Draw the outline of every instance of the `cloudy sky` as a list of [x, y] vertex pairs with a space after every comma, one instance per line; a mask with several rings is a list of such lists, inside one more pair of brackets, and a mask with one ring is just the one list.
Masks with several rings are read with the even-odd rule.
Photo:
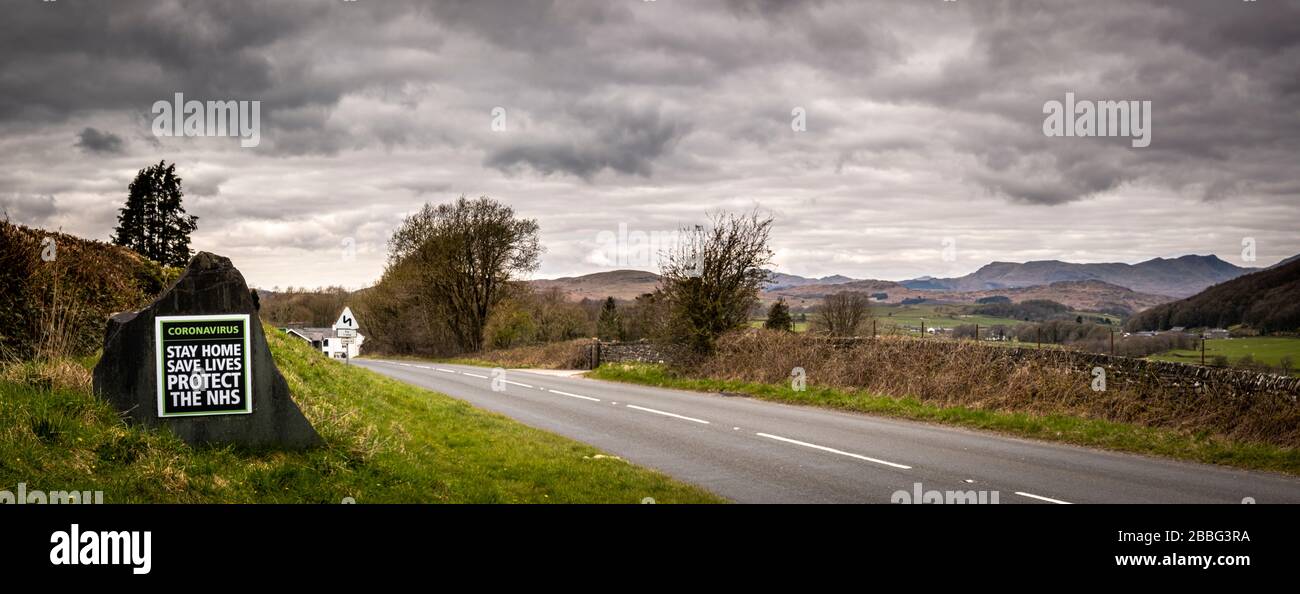
[[[0, 202], [11, 221], [107, 240], [134, 172], [162, 159], [176, 163], [187, 192], [185, 205], [200, 221], [192, 247], [230, 256], [254, 286], [367, 286], [383, 272], [386, 239], [402, 218], [422, 205], [487, 194], [540, 221], [546, 252], [537, 278], [656, 266], [616, 254], [618, 232], [659, 234], [701, 221], [711, 212], [759, 209], [774, 216], [775, 269], [786, 273], [891, 279], [965, 274], [992, 260], [1124, 261], [1212, 253], [1239, 265], [1269, 265], [1300, 250], [1300, 1], [1011, 2], [922, 0], [829, 2], [638, 0], [409, 2], [405, 1], [5, 0], [0, 21]], [[179, 92], [187, 99], [261, 101], [261, 144], [243, 149], [236, 138], [157, 137], [150, 106]], [[1152, 101], [1152, 145], [1135, 149], [1127, 138], [1047, 137], [1043, 131], [1045, 101], [1063, 101], [1068, 91], [1079, 99]], [[1258, 261], [1243, 262], [1242, 239], [1254, 238]], [[792, 128], [796, 108], [805, 113], [806, 131]], [[955, 260], [943, 258], [945, 245], [955, 245]]]

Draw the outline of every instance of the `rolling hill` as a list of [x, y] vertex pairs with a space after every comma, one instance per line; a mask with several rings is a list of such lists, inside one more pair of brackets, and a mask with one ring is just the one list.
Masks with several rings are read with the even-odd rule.
[[1285, 263], [1219, 284], [1191, 297], [1155, 307], [1132, 318], [1127, 325], [1130, 330], [1164, 330], [1175, 326], [1194, 327], [1226, 327], [1239, 324], [1244, 324], [1264, 333], [1300, 331], [1300, 259], [1293, 258]]
[[853, 282], [855, 279], [841, 275], [833, 275], [820, 278], [813, 278], [777, 272], [769, 270], [770, 278], [764, 290], [776, 290], [809, 285], [833, 285]]
[[968, 275], [954, 278], [936, 278], [924, 277], [901, 282], [907, 288], [930, 291], [981, 291], [1044, 285], [1065, 281], [1101, 281], [1143, 293], [1180, 298], [1191, 296], [1211, 286], [1252, 272], [1257, 269], [1239, 267], [1213, 256], [1188, 255], [1172, 259], [1156, 258], [1136, 264], [1114, 263], [1082, 264], [1050, 260], [1020, 263], [1004, 262], [993, 262]]
[[[600, 300], [610, 296], [620, 300], [631, 300], [643, 294], [652, 292], [658, 287], [659, 275], [653, 272], [633, 270], [616, 270], [572, 277], [534, 280], [529, 282], [535, 289], [544, 290], [555, 288], [565, 293], [572, 300], [590, 299]], [[795, 287], [833, 285], [853, 282], [854, 279], [840, 275], [833, 275], [820, 278], [812, 278], [772, 271], [768, 271], [771, 276], [765, 290], [770, 291], [787, 289]]]
[[[998, 295], [1005, 296], [1016, 302], [1034, 299], [1046, 299], [1059, 302], [1081, 311], [1136, 312], [1169, 301], [1167, 296], [1144, 293], [1097, 280], [1061, 281], [1048, 284], [993, 290], [960, 291], [956, 290], [922, 290], [910, 288], [899, 282], [875, 280], [854, 280], [838, 275], [817, 279], [788, 275], [777, 275], [775, 281], [766, 287], [759, 298], [766, 304], [783, 297], [796, 309], [815, 306], [827, 295], [842, 291], [885, 293], [882, 303], [898, 303], [906, 299], [922, 299], [954, 303], [973, 303], [980, 298]], [[574, 301], [584, 299], [601, 300], [609, 296], [622, 300], [630, 300], [655, 290], [660, 277], [650, 271], [618, 270], [581, 276], [529, 281], [533, 287], [540, 290], [558, 289]]]
[[814, 306], [827, 295], [842, 291], [851, 291], [886, 294], [883, 303], [899, 303], [906, 299], [924, 299], [933, 301], [955, 303], [973, 303], [980, 298], [1003, 295], [1016, 303], [1028, 300], [1052, 300], [1066, 305], [1075, 310], [1133, 313], [1169, 301], [1169, 297], [1138, 292], [1127, 288], [1095, 280], [1073, 281], [1062, 281], [1049, 284], [996, 290], [966, 291], [917, 290], [892, 281], [863, 280], [833, 285], [808, 285], [786, 289], [764, 291], [762, 298], [765, 303], [783, 297], [795, 308]]
[[569, 299], [576, 301], [583, 299], [602, 300], [610, 296], [620, 300], [631, 300], [642, 294], [653, 292], [658, 286], [660, 276], [652, 272], [633, 270], [616, 270], [573, 277], [533, 280], [528, 284], [539, 290], [558, 289], [567, 295]]
[[[906, 299], [923, 299], [956, 303], [969, 303], [983, 297], [1003, 295], [1017, 302], [1030, 299], [1050, 299], [1083, 311], [1137, 312], [1177, 299], [1189, 297], [1214, 286], [1263, 269], [1240, 267], [1214, 256], [1187, 255], [1176, 258], [1156, 258], [1136, 264], [1116, 263], [1082, 264], [1051, 260], [1020, 263], [993, 262], [968, 275], [952, 278], [921, 277], [899, 282], [866, 279], [858, 280], [842, 275], [813, 278], [771, 271], [771, 278], [760, 296], [765, 303], [784, 297], [796, 308], [813, 306], [827, 295], [841, 291], [852, 291], [887, 294], [883, 302], [896, 303]], [[618, 270], [579, 276], [530, 281], [538, 289], [558, 289], [573, 300], [614, 298], [627, 301], [658, 288], [659, 276], [651, 271]], [[1267, 270], [1282, 268], [1297, 260], [1294, 256]]]

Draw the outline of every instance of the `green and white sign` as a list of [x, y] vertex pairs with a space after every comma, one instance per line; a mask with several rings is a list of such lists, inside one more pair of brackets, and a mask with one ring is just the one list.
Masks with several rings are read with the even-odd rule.
[[252, 374], [250, 352], [249, 314], [231, 314], [226, 315], [160, 316], [155, 318], [155, 339], [157, 363], [157, 381], [158, 417], [166, 417], [252, 413]]

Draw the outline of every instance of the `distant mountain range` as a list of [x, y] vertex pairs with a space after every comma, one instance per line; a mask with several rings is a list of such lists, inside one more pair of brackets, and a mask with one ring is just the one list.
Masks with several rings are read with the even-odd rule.
[[[841, 291], [871, 292], [880, 302], [899, 303], [907, 298], [956, 303], [973, 303], [976, 299], [996, 295], [1006, 296], [1016, 302], [1032, 299], [1048, 299], [1069, 305], [1073, 309], [1091, 311], [1135, 312], [1168, 301], [1168, 297], [1141, 293], [1100, 281], [1066, 281], [1044, 285], [997, 290], [964, 292], [910, 289], [896, 281], [854, 280], [839, 275], [819, 279], [786, 275], [781, 279], [765, 288], [759, 296], [765, 304], [784, 297], [796, 310], [815, 306], [827, 295]], [[643, 294], [653, 292], [658, 286], [659, 276], [652, 272], [632, 270], [618, 270], [580, 276], [530, 281], [533, 287], [540, 290], [559, 290], [575, 301], [585, 299], [602, 300], [610, 296], [620, 300], [631, 300]]]
[[[553, 279], [544, 279], [531, 281], [531, 285], [542, 290], [557, 288], [566, 293], [574, 300], [589, 299], [604, 299], [609, 296], [622, 300], [631, 300], [643, 294], [652, 292], [658, 287], [659, 275], [652, 272], [636, 270], [616, 270], [573, 277], [564, 277]], [[831, 285], [851, 282], [855, 279], [839, 275], [814, 278], [768, 271], [771, 276], [769, 282], [765, 287], [767, 291], [814, 285]]]
[[1050, 260], [1021, 263], [993, 262], [968, 275], [954, 278], [923, 277], [900, 282], [904, 286], [915, 290], [970, 292], [1045, 285], [1063, 281], [1097, 280], [1143, 293], [1179, 298], [1191, 296], [1213, 285], [1233, 279], [1259, 269], [1239, 267], [1213, 256], [1188, 255], [1173, 259], [1157, 258], [1135, 264], [1115, 263], [1081, 264]]
[[1263, 332], [1292, 332], [1300, 330], [1300, 255], [1265, 269], [1219, 284], [1191, 297], [1157, 306], [1142, 312], [1129, 321], [1128, 328], [1132, 330], [1166, 330], [1173, 327], [1227, 327], [1241, 323]]
[[767, 290], [775, 290], [810, 285], [832, 285], [853, 282], [855, 279], [841, 275], [835, 275], [818, 278], [811, 278], [795, 275], [777, 272], [768, 270], [770, 277], [768, 283], [765, 288]]
[[[840, 291], [858, 291], [885, 295], [877, 299], [890, 303], [920, 299], [957, 303], [970, 303], [982, 297], [1004, 295], [1016, 302], [1031, 299], [1050, 299], [1080, 310], [1137, 312], [1176, 299], [1192, 296], [1213, 286], [1262, 269], [1239, 267], [1213, 256], [1188, 255], [1173, 259], [1157, 258], [1136, 264], [1113, 263], [1081, 264], [1050, 260], [1021, 263], [993, 262], [968, 275], [954, 278], [923, 277], [899, 282], [851, 278], [840, 274], [816, 278], [773, 272], [761, 296], [766, 303], [784, 297], [796, 308], [813, 306], [828, 294]], [[617, 270], [580, 276], [530, 281], [538, 289], [554, 288], [565, 292], [572, 299], [602, 299], [611, 296], [625, 301], [657, 289], [659, 276], [651, 271]], [[1275, 268], [1300, 260], [1298, 255], [1270, 267]]]
[[796, 309], [815, 306], [827, 295], [842, 291], [865, 292], [876, 296], [877, 300], [886, 303], [900, 303], [906, 300], [922, 300], [951, 303], [973, 303], [982, 297], [1004, 296], [1015, 302], [1038, 299], [1052, 300], [1081, 311], [1100, 311], [1129, 314], [1169, 301], [1170, 297], [1137, 292], [1127, 288], [1096, 280], [1072, 281], [1061, 281], [1050, 284], [982, 291], [951, 291], [911, 289], [900, 283], [888, 281], [863, 280], [831, 285], [812, 284], [782, 289], [770, 289], [762, 293], [762, 300], [767, 303], [783, 297]]

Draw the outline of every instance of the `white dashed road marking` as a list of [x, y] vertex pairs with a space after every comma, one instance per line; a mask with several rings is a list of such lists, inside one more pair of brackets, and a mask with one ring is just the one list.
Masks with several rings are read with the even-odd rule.
[[899, 464], [831, 448], [766, 433], [756, 433], [756, 435], [780, 441], [829, 452], [838, 454], [857, 459], [902, 469], [911, 469], [910, 466]]
[[1033, 494], [1024, 492], [1015, 492], [1015, 494], [1025, 497], [1043, 501], [1056, 504], [1072, 504], [1066, 501], [1054, 499]]
[[709, 421], [685, 416], [649, 408], [628, 404], [626, 407], [634, 409], [661, 415], [685, 420], [702, 424], [709, 424]]
[[571, 393], [551, 389], [546, 390], [552, 393], [575, 398], [583, 399], [591, 401], [600, 402], [600, 399], [595, 398]]

